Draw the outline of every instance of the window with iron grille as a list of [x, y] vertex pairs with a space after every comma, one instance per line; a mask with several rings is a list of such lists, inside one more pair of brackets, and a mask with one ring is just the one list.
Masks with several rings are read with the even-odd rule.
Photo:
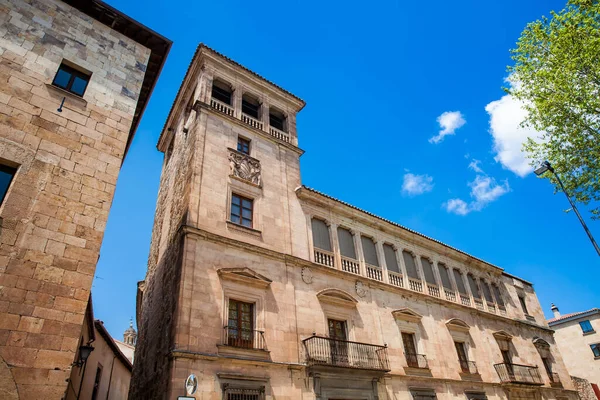
[[91, 75], [78, 70], [63, 63], [62, 62], [53, 80], [52, 85], [53, 85], [70, 92], [78, 96], [82, 97], [87, 87], [91, 77]]
[[250, 388], [230, 387], [229, 385], [225, 385], [224, 390], [224, 400], [264, 400], [264, 394], [265, 390], [264, 387], [256, 388]]
[[0, 164], [0, 205], [2, 204], [7, 193], [11, 183], [18, 169]]
[[594, 332], [594, 330], [589, 320], [587, 320], [579, 322], [580, 326], [582, 329], [583, 333], [587, 333]]
[[242, 225], [247, 227], [252, 228], [253, 224], [253, 200], [236, 194], [232, 194], [231, 206], [230, 221], [234, 223]]

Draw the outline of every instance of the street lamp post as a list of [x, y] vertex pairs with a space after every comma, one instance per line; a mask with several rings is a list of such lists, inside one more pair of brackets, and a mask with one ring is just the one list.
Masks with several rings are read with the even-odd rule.
[[547, 171], [552, 172], [556, 178], [562, 190], [567, 198], [589, 238], [591, 242], [600, 257], [600, 248], [591, 233], [580, 214], [577, 208], [571, 199], [564, 186], [559, 176], [551, 165], [548, 161], [544, 161], [534, 172], [537, 176], [541, 176]]

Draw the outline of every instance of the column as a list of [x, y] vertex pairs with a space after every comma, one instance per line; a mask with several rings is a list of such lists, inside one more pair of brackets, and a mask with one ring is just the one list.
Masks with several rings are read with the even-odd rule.
[[350, 231], [353, 236], [355, 248], [356, 253], [359, 264], [359, 274], [363, 276], [366, 276], [366, 270], [364, 256], [362, 249], [362, 244], [360, 238], [360, 233], [359, 233], [354, 230]]
[[334, 267], [339, 270], [341, 270], [341, 254], [339, 246], [339, 242], [337, 230], [337, 224], [329, 222], [329, 227], [332, 243], [332, 247], [334, 255]]
[[241, 85], [234, 86], [232, 100], [234, 111], [234, 117], [237, 119], [241, 119], [241, 115], [243, 90]]
[[307, 228], [309, 251], [309, 259], [311, 262], [315, 262], [314, 250], [314, 246], [312, 230], [312, 216], [307, 214], [306, 215]]
[[261, 120], [263, 124], [263, 131], [268, 132], [270, 127], [269, 122], [269, 111], [270, 105], [268, 102], [266, 97], [262, 99], [261, 110], [261, 115], [260, 113]]

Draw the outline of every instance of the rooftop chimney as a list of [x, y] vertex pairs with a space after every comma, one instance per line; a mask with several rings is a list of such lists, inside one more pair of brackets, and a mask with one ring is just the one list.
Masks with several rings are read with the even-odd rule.
[[557, 306], [553, 303], [552, 302], [551, 309], [554, 315], [554, 318], [558, 318], [562, 316], [561, 315]]

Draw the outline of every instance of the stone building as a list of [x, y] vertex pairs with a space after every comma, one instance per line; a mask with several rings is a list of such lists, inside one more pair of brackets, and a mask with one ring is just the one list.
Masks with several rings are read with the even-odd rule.
[[[123, 352], [104, 326], [103, 322], [94, 318], [92, 302], [90, 297], [87, 308], [79, 341], [80, 349], [76, 354], [75, 361], [68, 380], [66, 391], [63, 398], [66, 400], [91, 399], [121, 400], [127, 398], [131, 377], [132, 363]], [[82, 361], [82, 346], [87, 346], [89, 356]]]
[[186, 394], [185, 379], [193, 373], [199, 382], [189, 384], [190, 397], [207, 400], [457, 399], [573, 399], [577, 396], [531, 284], [471, 255], [307, 187], [301, 185], [296, 114], [305, 106], [303, 100], [202, 44], [194, 56], [159, 139], [158, 148], [165, 154], [146, 279], [138, 284], [138, 339], [130, 395], [132, 399], [173, 399]]
[[555, 341], [563, 356], [564, 362], [569, 372], [573, 377], [574, 382], [583, 400], [593, 400], [600, 399], [600, 309], [596, 308], [589, 310], [561, 315], [557, 306], [553, 304], [552, 309], [554, 317], [546, 322], [555, 332]]
[[0, 399], [59, 399], [66, 393], [67, 383], [79, 344], [82, 325], [103, 235], [120, 168], [171, 45], [170, 41], [98, 0], [1, 0], [0, 5]]
[[126, 329], [123, 336], [123, 341], [115, 340], [115, 342], [119, 348], [120, 351], [127, 357], [129, 361], [133, 364], [134, 360], [135, 344], [137, 339], [137, 333], [133, 326], [133, 320], [131, 320], [129, 328]]

